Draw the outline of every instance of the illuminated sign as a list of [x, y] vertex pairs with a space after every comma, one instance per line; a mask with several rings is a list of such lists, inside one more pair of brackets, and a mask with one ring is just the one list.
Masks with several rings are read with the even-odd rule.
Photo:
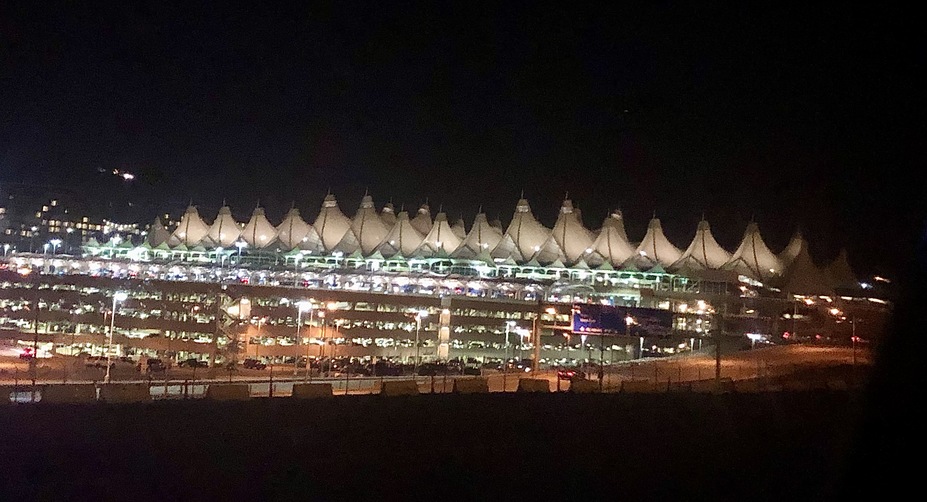
[[620, 307], [597, 304], [574, 304], [572, 308], [572, 322], [571, 329], [574, 334], [599, 335], [621, 335], [653, 337], [669, 335], [672, 330], [673, 313], [668, 310], [637, 307]]

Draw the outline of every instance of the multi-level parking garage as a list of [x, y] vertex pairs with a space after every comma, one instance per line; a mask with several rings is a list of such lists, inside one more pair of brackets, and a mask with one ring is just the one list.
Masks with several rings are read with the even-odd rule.
[[[23, 346], [37, 341], [49, 353], [103, 353], [112, 323], [114, 351], [119, 354], [218, 360], [246, 357], [340, 356], [409, 359], [418, 352], [424, 359], [532, 357], [536, 345], [542, 361], [615, 360], [698, 349], [706, 336], [720, 332], [779, 340], [810, 337], [839, 340], [879, 331], [889, 307], [883, 300], [872, 298], [853, 276], [844, 254], [825, 268], [815, 267], [799, 234], [778, 254], [769, 250], [754, 223], [748, 227], [738, 248], [730, 253], [715, 242], [707, 222], [701, 222], [685, 251], [669, 242], [655, 218], [640, 242], [628, 240], [620, 213], [609, 214], [599, 231], [586, 230], [569, 200], [565, 201], [552, 230], [536, 221], [526, 200], [519, 201], [512, 220], [505, 230], [478, 214], [469, 229], [440, 213], [433, 219], [426, 205], [412, 218], [387, 206], [378, 213], [368, 195], [352, 219], [343, 214], [330, 194], [311, 225], [294, 209], [276, 226], [258, 208], [248, 222], [235, 221], [226, 207], [208, 225], [191, 206], [175, 228], [165, 228], [156, 220], [141, 243], [117, 235], [85, 241], [83, 256], [13, 254], [6, 256], [0, 290], [0, 323], [5, 339]], [[659, 308], [674, 312], [672, 336], [640, 341], [631, 330], [599, 344], [570, 335], [570, 307], [575, 302]], [[113, 302], [117, 292], [126, 293], [123, 301]]]

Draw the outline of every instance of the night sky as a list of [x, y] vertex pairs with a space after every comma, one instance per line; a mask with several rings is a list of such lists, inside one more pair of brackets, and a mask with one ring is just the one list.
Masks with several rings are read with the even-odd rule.
[[[612, 1], [576, 6], [571, 2], [360, 2], [264, 4], [238, 10], [219, 2], [203, 7], [162, 2], [87, 7], [81, 2], [3, 2], [0, 13], [0, 180], [74, 187], [112, 202], [113, 217], [150, 222], [162, 208], [178, 213], [192, 200], [210, 218], [225, 199], [242, 219], [260, 202], [275, 223], [293, 203], [311, 220], [329, 188], [350, 216], [368, 189], [379, 207], [389, 200], [412, 211], [424, 201], [470, 223], [478, 207], [507, 224], [522, 190], [541, 221], [551, 227], [566, 192], [581, 210], [586, 226], [598, 227], [611, 208], [623, 209], [632, 241], [642, 238], [648, 219], [656, 213], [674, 244], [686, 248], [703, 213], [720, 243], [733, 252], [749, 220], [755, 220], [773, 252], [779, 252], [797, 227], [802, 230], [819, 265], [845, 247], [858, 274], [897, 274], [923, 221], [923, 82], [916, 76], [923, 66], [923, 39], [918, 18], [901, 7], [848, 7], [848, 3], [801, 5], [707, 2], [697, 7], [665, 4], [631, 8]], [[103, 173], [122, 168], [139, 175], [131, 184]]]

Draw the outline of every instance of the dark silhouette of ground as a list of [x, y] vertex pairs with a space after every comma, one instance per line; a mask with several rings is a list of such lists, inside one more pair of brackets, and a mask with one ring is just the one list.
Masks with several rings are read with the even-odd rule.
[[864, 405], [860, 391], [820, 391], [743, 394], [572, 395], [550, 394], [427, 395], [389, 398], [373, 395], [302, 401], [280, 398], [233, 402], [187, 401], [121, 405], [98, 403], [90, 405], [19, 405], [0, 408], [0, 487], [1, 500], [449, 500], [512, 497], [649, 500], [827, 500], [842, 490]]

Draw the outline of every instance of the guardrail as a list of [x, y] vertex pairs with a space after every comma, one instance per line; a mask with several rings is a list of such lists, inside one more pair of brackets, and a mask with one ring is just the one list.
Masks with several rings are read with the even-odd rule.
[[0, 406], [29, 403], [88, 403], [97, 402], [120, 403], [201, 399], [306, 398], [352, 395], [401, 395], [503, 392], [630, 393], [746, 393], [792, 391], [858, 391], [864, 384], [841, 379], [814, 381], [783, 378], [749, 379], [734, 380], [730, 378], [685, 381], [641, 379], [627, 379], [601, 383], [596, 380], [558, 381], [555, 373], [542, 373], [529, 378], [507, 377], [501, 373], [484, 376], [470, 375], [330, 378], [268, 380], [269, 379], [221, 380], [135, 380], [108, 384], [92, 383], [0, 385]]

